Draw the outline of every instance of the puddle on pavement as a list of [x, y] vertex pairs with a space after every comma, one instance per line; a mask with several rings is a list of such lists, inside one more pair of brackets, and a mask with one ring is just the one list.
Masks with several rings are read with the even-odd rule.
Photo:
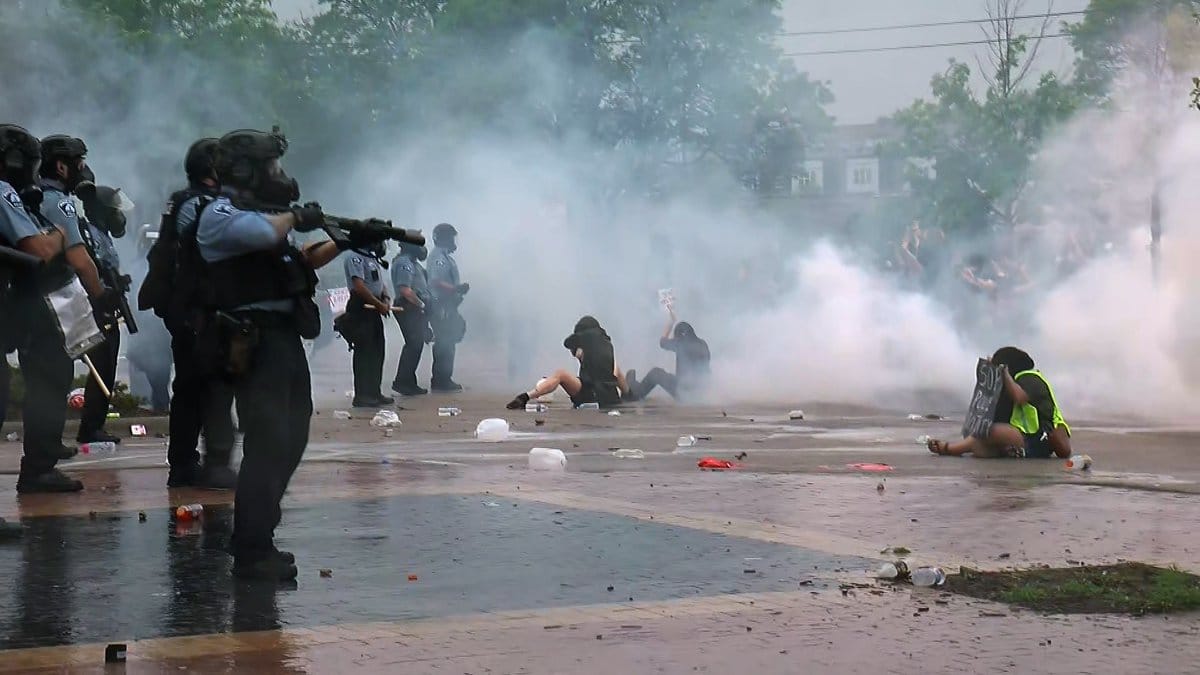
[[[25, 519], [25, 540], [0, 547], [0, 565], [10, 581], [0, 589], [0, 648], [17, 648], [432, 617], [546, 607], [677, 599], [707, 595], [794, 590], [815, 574], [814, 589], [831, 588], [824, 580], [843, 570], [871, 567], [870, 561], [596, 512], [570, 509], [486, 495], [403, 496], [315, 503], [285, 509], [278, 546], [294, 552], [301, 572], [296, 589], [232, 581], [226, 546], [230, 516], [227, 508], [206, 513], [202, 526], [177, 530], [165, 509], [148, 512], [148, 522], [139, 524], [137, 512], [115, 513], [113, 518], [51, 517]], [[323, 567], [333, 571], [330, 578], [318, 577]], [[754, 558], [752, 573], [744, 561]]]

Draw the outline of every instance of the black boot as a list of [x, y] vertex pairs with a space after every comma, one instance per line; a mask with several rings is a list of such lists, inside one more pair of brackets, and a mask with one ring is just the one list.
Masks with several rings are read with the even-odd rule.
[[628, 389], [628, 393], [624, 398], [625, 401], [636, 401], [640, 399], [640, 387], [636, 377], [636, 370], [631, 369], [627, 371], [625, 378]]
[[71, 478], [57, 469], [53, 469], [44, 473], [33, 476], [20, 476], [17, 483], [17, 492], [23, 494], [48, 493], [58, 493], [77, 492], [83, 490], [83, 484], [78, 480]]
[[530, 397], [528, 393], [521, 393], [507, 404], [506, 408], [510, 410], [517, 410], [524, 409], [526, 405], [530, 400]]

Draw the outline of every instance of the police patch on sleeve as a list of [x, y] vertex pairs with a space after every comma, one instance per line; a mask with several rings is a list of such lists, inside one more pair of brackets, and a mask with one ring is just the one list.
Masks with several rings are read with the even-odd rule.
[[73, 202], [70, 198], [59, 201], [58, 208], [67, 218], [77, 218], [77, 213]]
[[213, 211], [218, 214], [224, 216], [233, 216], [233, 208], [232, 203], [221, 201], [215, 203], [212, 207]]
[[3, 196], [4, 201], [8, 203], [12, 207], [18, 210], [23, 210], [23, 203], [20, 197], [16, 191], [9, 189]]

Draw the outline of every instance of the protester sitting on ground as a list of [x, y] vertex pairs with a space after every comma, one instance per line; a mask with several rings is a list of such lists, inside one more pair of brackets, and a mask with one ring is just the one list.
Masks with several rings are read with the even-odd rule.
[[603, 407], [617, 406], [622, 400], [622, 394], [627, 392], [628, 388], [615, 362], [611, 339], [594, 317], [584, 316], [576, 324], [573, 333], [564, 340], [564, 345], [580, 363], [578, 377], [561, 368], [540, 381], [534, 389], [520, 394], [507, 404], [508, 409], [521, 409], [528, 403], [552, 392], [561, 386], [576, 406], [589, 403], [596, 403]]
[[660, 386], [678, 401], [693, 401], [700, 397], [707, 385], [710, 368], [710, 352], [707, 342], [699, 338], [690, 324], [686, 322], [677, 322], [673, 309], [669, 309], [669, 320], [660, 341], [660, 348], [676, 353], [676, 373], [672, 374], [658, 367], [651, 369], [639, 383], [635, 371], [630, 369], [625, 378], [629, 388], [627, 399], [633, 401], [645, 398], [656, 386]]
[[1015, 457], [1044, 458], [1053, 457], [1068, 458], [1072, 453], [1069, 428], [1058, 405], [1051, 385], [1042, 373], [1036, 369], [1033, 359], [1025, 352], [1015, 347], [1002, 347], [991, 357], [991, 364], [1002, 366], [1003, 387], [992, 426], [987, 439], [983, 440], [970, 436], [953, 443], [932, 438], [927, 444], [930, 451], [940, 455], [961, 455], [969, 453], [978, 458]]

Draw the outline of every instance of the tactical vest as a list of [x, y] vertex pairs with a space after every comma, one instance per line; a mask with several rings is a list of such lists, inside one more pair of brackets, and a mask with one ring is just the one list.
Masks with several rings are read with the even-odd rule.
[[[1033, 405], [1027, 403], [1023, 405], [1014, 405], [1010, 421], [1011, 425], [1027, 435], [1037, 434], [1041, 429], [1041, 422], [1038, 411]], [[1049, 430], [1060, 427], [1065, 428], [1069, 435], [1070, 429], [1065, 420], [1057, 403], [1052, 386], [1039, 370], [1028, 370], [1021, 372], [1014, 376], [1014, 381], [1025, 375], [1034, 375], [1045, 383], [1054, 407], [1052, 425]]]
[[180, 237], [178, 230], [178, 217], [183, 204], [195, 197], [200, 197], [197, 209], [197, 221], [201, 211], [215, 195], [211, 190], [194, 186], [171, 194], [168, 210], [162, 214], [158, 238], [147, 254], [148, 270], [138, 294], [139, 309], [144, 311], [152, 309], [157, 316], [166, 319], [188, 307], [207, 304], [207, 300], [204, 296], [203, 262], [200, 258], [195, 239], [195, 229], [190, 237]]
[[[33, 295], [45, 295], [62, 288], [73, 281], [76, 277], [76, 273], [67, 262], [64, 250], [43, 264], [32, 274], [23, 274], [14, 280], [13, 287], [18, 294], [24, 292]], [[26, 206], [26, 211], [41, 228], [56, 228], [53, 224], [43, 217], [40, 212]]]

